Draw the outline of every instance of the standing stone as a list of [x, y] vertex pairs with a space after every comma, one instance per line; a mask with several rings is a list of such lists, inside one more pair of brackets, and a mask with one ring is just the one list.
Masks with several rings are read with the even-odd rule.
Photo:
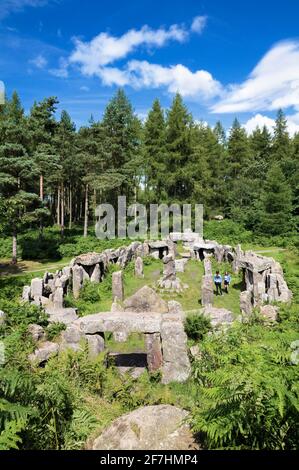
[[96, 264], [93, 271], [91, 276], [90, 278], [91, 282], [98, 283], [100, 282], [101, 274], [101, 272], [99, 264]]
[[31, 282], [31, 298], [40, 297], [43, 295], [43, 279], [39, 278], [33, 278]]
[[23, 287], [22, 298], [23, 301], [25, 302], [29, 302], [30, 300], [30, 290], [31, 292], [30, 286], [27, 286], [27, 285]]
[[271, 305], [265, 305], [260, 307], [260, 311], [261, 315], [265, 318], [266, 321], [274, 322], [277, 321], [278, 317], [278, 307]]
[[252, 291], [244, 290], [246, 291], [241, 292], [240, 295], [240, 309], [243, 314], [247, 315], [247, 316], [251, 314], [252, 310]]
[[63, 305], [64, 301], [63, 296], [64, 292], [62, 287], [57, 287], [55, 291], [53, 297], [53, 304], [55, 309], [59, 309], [63, 308]]
[[172, 255], [168, 255], [163, 257], [163, 279], [165, 280], [169, 279], [170, 280], [175, 280], [176, 276], [175, 265], [174, 257]]
[[105, 347], [105, 342], [103, 337], [99, 334], [95, 334], [93, 335], [86, 335], [87, 343], [88, 341], [89, 358], [92, 359], [96, 358], [100, 353], [104, 351]]
[[123, 277], [123, 272], [121, 271], [117, 271], [112, 274], [112, 294], [113, 300], [116, 298], [121, 301], [123, 301], [124, 297]]
[[148, 370], [151, 372], [158, 370], [162, 367], [163, 361], [162, 351], [161, 346], [161, 338], [160, 333], [154, 333], [150, 334], [145, 334], [145, 343], [146, 347], [147, 357]]
[[202, 277], [201, 298], [201, 304], [204, 306], [211, 306], [213, 305], [214, 291], [213, 279], [211, 275], [207, 274], [209, 275], [205, 275]]
[[188, 356], [187, 347], [187, 337], [183, 327], [182, 315], [178, 314], [164, 314], [162, 318], [161, 331], [161, 335], [163, 356], [162, 377], [162, 383], [166, 384], [174, 381], [183, 382], [189, 378], [191, 372], [191, 368]]
[[185, 270], [185, 266], [187, 262], [187, 259], [185, 258], [181, 258], [183, 259], [179, 259], [175, 260], [175, 271], [178, 272], [184, 272]]
[[73, 285], [73, 295], [76, 300], [78, 298], [80, 293], [80, 289], [82, 288], [83, 282], [84, 268], [83, 270], [82, 266], [76, 265], [74, 265], [72, 269]]
[[143, 268], [143, 261], [141, 257], [139, 256], [138, 256], [135, 261], [135, 276], [138, 277], [142, 278], [144, 277]]
[[204, 267], [205, 275], [209, 275], [212, 276], [212, 268], [211, 261], [209, 257], [205, 257], [204, 260]]

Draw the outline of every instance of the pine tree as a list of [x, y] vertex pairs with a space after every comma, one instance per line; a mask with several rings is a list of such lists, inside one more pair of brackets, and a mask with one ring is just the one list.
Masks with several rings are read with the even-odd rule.
[[260, 232], [272, 235], [278, 235], [286, 233], [293, 229], [292, 210], [292, 195], [290, 187], [287, 182], [281, 169], [278, 164], [274, 164], [268, 172], [261, 200], [261, 208], [259, 228]]
[[161, 200], [163, 191], [165, 178], [164, 177], [167, 163], [166, 142], [166, 131], [165, 118], [159, 100], [155, 100], [146, 120], [144, 128], [144, 155], [145, 159], [144, 164], [144, 170], [146, 177], [145, 184], [147, 193], [150, 192], [152, 198], [151, 202], [158, 202]]
[[2, 200], [1, 207], [1, 217], [3, 224], [12, 236], [12, 263], [17, 264], [17, 236], [19, 231], [27, 224], [37, 219], [38, 196], [29, 190], [31, 182], [33, 178], [35, 169], [33, 160], [29, 156], [27, 152], [28, 140], [28, 135], [24, 111], [21, 105], [18, 95], [14, 92], [11, 100], [7, 102], [5, 116], [5, 120], [0, 120], [0, 195]]
[[166, 131], [167, 158], [168, 164], [167, 166], [168, 176], [165, 182], [168, 198], [170, 202], [179, 201], [189, 201], [192, 190], [192, 186], [190, 182], [189, 174], [187, 170], [192, 152], [191, 132], [192, 126], [192, 118], [182, 100], [180, 95], [176, 94], [174, 98], [170, 109], [167, 114]]
[[281, 108], [277, 113], [277, 115], [275, 123], [273, 145], [273, 160], [282, 164], [290, 159], [291, 155], [291, 143], [289, 135], [287, 128], [287, 120]]

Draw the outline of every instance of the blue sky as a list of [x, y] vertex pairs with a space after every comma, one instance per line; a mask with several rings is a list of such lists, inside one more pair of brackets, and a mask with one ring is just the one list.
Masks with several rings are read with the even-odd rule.
[[143, 119], [156, 96], [160, 99], [163, 106], [168, 107], [175, 92], [179, 91], [196, 119], [206, 121], [213, 125], [219, 118], [228, 128], [236, 115], [249, 130], [265, 123], [271, 127], [278, 107], [282, 107], [288, 116], [290, 133], [299, 130], [299, 0], [273, 1], [269, 0], [245, 2], [234, 0], [183, 0], [132, 0], [128, 1], [64, 0], [0, 0], [0, 79], [5, 83], [7, 94], [17, 89], [27, 112], [34, 101], [53, 95], [60, 100], [59, 111], [66, 108], [78, 126], [86, 124], [91, 114], [98, 119], [117, 87], [123, 86], [139, 116]]

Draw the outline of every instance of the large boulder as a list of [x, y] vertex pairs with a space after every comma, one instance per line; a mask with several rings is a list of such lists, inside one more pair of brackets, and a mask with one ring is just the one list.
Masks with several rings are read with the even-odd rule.
[[75, 264], [77, 264], [85, 266], [92, 266], [97, 264], [102, 261], [102, 255], [98, 253], [94, 252], [88, 252], [90, 253], [83, 254], [75, 258], [74, 263]]
[[206, 307], [203, 312], [210, 320], [213, 327], [216, 327], [220, 325], [228, 325], [232, 323], [233, 321], [233, 317], [232, 312], [226, 309], [222, 308], [210, 307]]
[[34, 341], [36, 341], [36, 342], [45, 338], [45, 332], [43, 327], [37, 324], [31, 324], [29, 325], [28, 326], [28, 332], [31, 336]]
[[267, 321], [273, 322], [278, 320], [278, 308], [277, 306], [269, 305], [265, 305], [260, 307], [260, 312], [262, 316]]
[[157, 405], [143, 407], [126, 414], [115, 420], [112, 423], [99, 437], [95, 439], [91, 445], [92, 450], [185, 450], [198, 449], [198, 447], [188, 425], [185, 421], [188, 415], [186, 411], [171, 405]]
[[56, 343], [47, 341], [43, 343], [42, 343], [33, 353], [28, 356], [29, 361], [34, 364], [39, 365], [46, 361], [51, 357], [56, 355], [57, 354], [59, 350], [59, 345]]
[[148, 286], [144, 286], [131, 296], [124, 301], [124, 305], [125, 311], [145, 312], [149, 311], [161, 313], [165, 313], [168, 312], [168, 307], [167, 302], [164, 301], [153, 289]]
[[51, 323], [60, 322], [58, 323], [63, 323], [67, 325], [78, 319], [77, 312], [76, 314], [76, 309], [72, 308], [57, 308], [59, 309], [51, 308], [46, 308], [45, 310], [46, 312], [49, 316], [48, 321]]

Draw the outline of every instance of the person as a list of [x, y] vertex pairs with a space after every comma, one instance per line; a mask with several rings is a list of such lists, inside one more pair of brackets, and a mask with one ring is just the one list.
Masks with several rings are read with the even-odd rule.
[[219, 292], [221, 296], [222, 294], [222, 277], [219, 272], [220, 271], [216, 271], [216, 274], [214, 276], [214, 281], [216, 289], [216, 293], [218, 296]]
[[228, 292], [228, 288], [230, 284], [231, 280], [231, 278], [230, 274], [226, 271], [224, 275], [224, 289], [227, 294]]

